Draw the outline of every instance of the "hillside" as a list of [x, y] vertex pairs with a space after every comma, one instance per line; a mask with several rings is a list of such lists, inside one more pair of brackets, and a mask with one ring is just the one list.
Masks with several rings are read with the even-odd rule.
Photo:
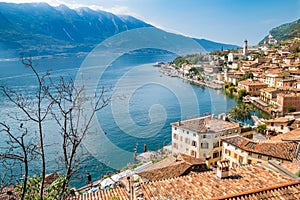
[[[19, 52], [29, 53], [32, 55], [40, 55], [64, 53], [87, 52], [91, 50], [98, 44], [107, 38], [124, 31], [144, 27], [153, 27], [153, 26], [131, 16], [117, 15], [103, 11], [97, 10], [97, 11], [87, 8], [71, 9], [63, 5], [54, 8], [46, 3], [29, 3], [17, 4], [0, 2], [0, 49], [2, 58], [18, 56]], [[209, 52], [215, 50], [223, 48], [226, 49], [237, 48], [237, 46], [223, 44], [201, 39], [194, 39], [200, 44]]]
[[[297, 20], [293, 22], [284, 24], [277, 27], [273, 28], [270, 32], [273, 37], [274, 38], [279, 41], [289, 39], [291, 39], [295, 37], [299, 37], [300, 39], [300, 19]], [[258, 44], [261, 44], [266, 40], [268, 36], [267, 36]]]

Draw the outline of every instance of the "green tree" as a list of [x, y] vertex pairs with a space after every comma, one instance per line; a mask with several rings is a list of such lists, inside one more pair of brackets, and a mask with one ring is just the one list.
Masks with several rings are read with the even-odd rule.
[[238, 99], [240, 99], [240, 100], [245, 96], [248, 94], [246, 90], [244, 89], [240, 89], [242, 90], [238, 90]]
[[176, 66], [180, 68], [182, 65], [182, 64], [186, 63], [189, 64], [188, 60], [184, 57], [180, 56], [176, 58], [175, 58], [173, 62]]
[[287, 112], [295, 112], [296, 110], [297, 109], [293, 106], [288, 106], [287, 108]]
[[254, 78], [252, 77], [254, 77], [252, 72], [246, 72], [243, 76], [241, 80], [252, 79]]
[[228, 91], [232, 94], [234, 92], [236, 92], [236, 90], [235, 86], [230, 86], [228, 89]]
[[229, 113], [232, 119], [243, 122], [243, 123], [247, 120], [251, 119], [251, 115], [254, 110], [253, 106], [249, 104], [243, 103], [241, 104], [240, 104], [231, 109]]
[[257, 127], [258, 132], [260, 133], [264, 133], [267, 128], [267, 125], [265, 124], [259, 124]]

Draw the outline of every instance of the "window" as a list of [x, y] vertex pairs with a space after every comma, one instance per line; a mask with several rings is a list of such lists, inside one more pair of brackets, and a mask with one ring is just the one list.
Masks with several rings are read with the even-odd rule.
[[177, 130], [177, 127], [173, 128], [176, 130]]
[[272, 160], [272, 157], [268, 157], [268, 160]]
[[178, 139], [178, 135], [174, 133], [173, 137], [174, 139]]
[[197, 134], [193, 133], [193, 136], [196, 137], [196, 135]]
[[252, 156], [252, 152], [249, 152], [248, 155], [251, 156]]
[[243, 157], [241, 156], [239, 156], [239, 163], [243, 163]]
[[219, 142], [215, 142], [217, 143], [213, 143], [213, 148], [215, 148], [219, 147]]
[[196, 148], [197, 144], [196, 141], [192, 141], [192, 146], [195, 146]]
[[189, 134], [189, 131], [187, 131], [187, 134]]
[[205, 133], [202, 137], [202, 138], [206, 138], [206, 137]]
[[219, 152], [214, 152], [213, 154], [213, 158], [215, 158], [219, 157]]
[[204, 149], [208, 149], [209, 148], [209, 144], [207, 143], [201, 143], [201, 148]]
[[190, 139], [189, 138], [185, 138], [185, 143], [188, 144], [190, 143]]
[[230, 151], [227, 149], [225, 149], [225, 154], [230, 155]]
[[251, 164], [252, 162], [252, 160], [248, 159], [247, 162], [247, 164]]
[[262, 159], [262, 156], [260, 155], [258, 155], [258, 159]]
[[178, 144], [177, 143], [173, 143], [173, 148], [178, 149]]
[[235, 152], [234, 154], [234, 158], [236, 159], [237, 158], [237, 154]]
[[283, 130], [284, 126], [282, 124], [281, 126], [281, 130]]

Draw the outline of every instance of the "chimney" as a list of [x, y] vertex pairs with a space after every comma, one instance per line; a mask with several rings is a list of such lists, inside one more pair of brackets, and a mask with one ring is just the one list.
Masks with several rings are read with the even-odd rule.
[[210, 169], [210, 162], [211, 156], [206, 156], [205, 161], [206, 159], [206, 164], [208, 169]]
[[229, 160], [221, 160], [223, 161], [218, 161], [217, 164], [217, 177], [221, 179], [225, 178], [229, 176]]
[[179, 126], [181, 126], [181, 120], [178, 121]]

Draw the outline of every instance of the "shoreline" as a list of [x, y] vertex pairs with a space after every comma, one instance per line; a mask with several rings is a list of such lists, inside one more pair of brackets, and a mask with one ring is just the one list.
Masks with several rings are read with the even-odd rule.
[[[165, 64], [161, 64], [160, 67], [161, 68], [160, 71], [163, 75], [172, 77], [176, 77], [187, 81], [193, 83], [197, 85], [204, 86], [208, 87], [212, 89], [219, 90], [223, 89], [223, 84], [225, 83], [218, 83], [214, 81], [200, 80], [194, 79], [196, 78], [191, 78], [187, 76], [184, 75], [184, 74], [177, 70], [173, 67], [169, 65]], [[154, 65], [154, 67], [158, 67], [160, 66]]]

